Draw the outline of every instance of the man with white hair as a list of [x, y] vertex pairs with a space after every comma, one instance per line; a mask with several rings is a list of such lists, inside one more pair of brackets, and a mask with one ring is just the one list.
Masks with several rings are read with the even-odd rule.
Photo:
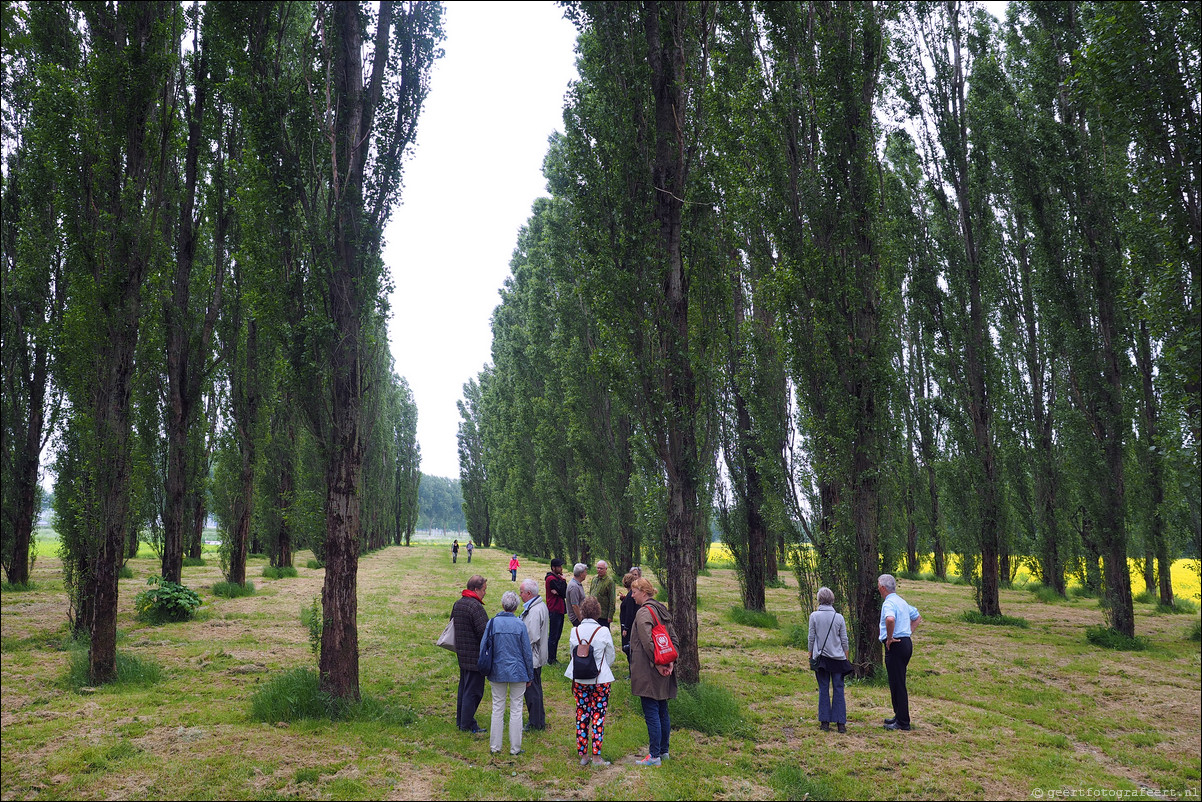
[[610, 627], [616, 605], [616, 584], [613, 578], [608, 575], [608, 565], [606, 561], [601, 560], [596, 563], [597, 574], [590, 585], [589, 595], [597, 599], [601, 607], [601, 615], [597, 620], [600, 625], [606, 628]]
[[885, 729], [909, 731], [911, 727], [906, 680], [907, 667], [912, 655], [911, 633], [922, 620], [918, 611], [896, 593], [896, 579], [890, 574], [881, 574], [878, 579], [878, 591], [884, 600], [882, 606], [879, 625], [879, 639], [884, 645], [885, 653], [884, 660], [887, 673], [894, 716], [884, 721]]
[[521, 617], [526, 626], [532, 649], [533, 669], [533, 679], [525, 691], [525, 701], [528, 712], [527, 730], [546, 730], [546, 721], [541, 678], [541, 667], [547, 663], [550, 624], [548, 607], [539, 594], [538, 582], [531, 577], [523, 580], [520, 586], [519, 595], [524, 607]]
[[568, 583], [566, 600], [567, 604], [567, 613], [572, 626], [579, 626], [582, 620], [580, 606], [587, 595], [584, 588], [583, 582], [587, 575], [588, 565], [581, 563], [576, 563], [573, 568], [573, 577]]

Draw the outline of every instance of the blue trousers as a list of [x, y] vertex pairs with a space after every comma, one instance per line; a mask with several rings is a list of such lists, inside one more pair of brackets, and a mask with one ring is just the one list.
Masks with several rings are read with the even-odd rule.
[[669, 752], [670, 720], [667, 700], [658, 700], [647, 697], [640, 697], [643, 711], [648, 730], [650, 757], [658, 758]]
[[815, 673], [817, 678], [819, 695], [818, 709], [820, 722], [846, 723], [846, 708], [844, 692], [844, 675], [840, 673], [831, 673], [823, 669], [817, 669]]

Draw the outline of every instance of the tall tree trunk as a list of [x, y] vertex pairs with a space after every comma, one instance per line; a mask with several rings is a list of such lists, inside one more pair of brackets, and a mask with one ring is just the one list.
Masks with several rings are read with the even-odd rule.
[[18, 468], [15, 473], [17, 484], [17, 506], [14, 524], [13, 552], [7, 570], [8, 581], [14, 584], [27, 585], [30, 577], [30, 551], [34, 521], [37, 515], [37, 482], [45, 421], [45, 399], [48, 376], [48, 345], [39, 338], [35, 348], [32, 370], [25, 378], [28, 395], [28, 409], [20, 412], [28, 417], [21, 422], [25, 424], [24, 440], [18, 455]]

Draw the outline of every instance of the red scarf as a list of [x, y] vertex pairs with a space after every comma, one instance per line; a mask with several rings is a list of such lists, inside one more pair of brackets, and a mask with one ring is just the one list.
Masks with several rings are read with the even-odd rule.
[[468, 589], [464, 589], [461, 594], [462, 597], [468, 597], [473, 598], [482, 603], [482, 600], [476, 591]]

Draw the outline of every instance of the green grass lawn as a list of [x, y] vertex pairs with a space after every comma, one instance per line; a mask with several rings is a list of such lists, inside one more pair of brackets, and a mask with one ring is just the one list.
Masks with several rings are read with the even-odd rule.
[[[249, 703], [257, 688], [288, 669], [315, 665], [301, 613], [321, 591], [324, 570], [303, 568], [311, 554], [297, 555], [298, 578], [261, 578], [263, 559], [247, 566], [258, 588], [253, 596], [225, 600], [210, 591], [222, 577], [216, 560], [184, 570], [184, 581], [205, 599], [196, 621], [150, 627], [133, 619], [132, 598], [158, 570], [153, 553], [132, 560], [133, 578], [121, 581], [120, 652], [160, 667], [158, 681], [76, 692], [65, 682], [72, 653], [63, 646], [66, 603], [57, 556], [44, 546], [34, 569], [35, 590], [0, 595], [1, 798], [645, 799], [998, 798], [1031, 799], [1051, 789], [1177, 790], [1198, 798], [1202, 728], [1199, 644], [1186, 638], [1199, 616], [1159, 614], [1152, 605], [1137, 605], [1137, 633], [1151, 644], [1146, 652], [1113, 652], [1089, 645], [1084, 631], [1104, 621], [1094, 598], [1046, 604], [1025, 590], [1002, 591], [1003, 613], [1027, 620], [1027, 629], [968, 623], [961, 616], [973, 607], [971, 587], [924, 581], [902, 582], [901, 592], [922, 611], [927, 626], [917, 631], [909, 684], [915, 731], [890, 734], [879, 725], [890, 713], [888, 688], [879, 682], [848, 686], [848, 734], [818, 731], [815, 683], [803, 653], [786, 645], [793, 628], [806, 622], [793, 585], [768, 592], [779, 629], [734, 623], [730, 609], [740, 603], [735, 572], [717, 568], [699, 578], [702, 679], [741, 709], [743, 723], [726, 736], [678, 728], [672, 733], [672, 760], [657, 770], [632, 765], [646, 749], [646, 729], [628, 684], [624, 658], [618, 658], [604, 751], [614, 766], [596, 770], [579, 768], [575, 758], [574, 711], [569, 684], [553, 667], [543, 670], [550, 730], [526, 736], [522, 756], [490, 757], [486, 738], [456, 731], [453, 711], [458, 674], [454, 656], [433, 644], [468, 575], [478, 571], [490, 578], [487, 608], [494, 614], [510, 584], [506, 553], [478, 548], [472, 564], [452, 564], [443, 546], [392, 547], [360, 560], [359, 624], [362, 691], [385, 704], [417, 712], [415, 723], [350, 722], [253, 723]], [[521, 576], [543, 576], [547, 565], [524, 559]], [[487, 725], [490, 697], [487, 691], [478, 719]]]

